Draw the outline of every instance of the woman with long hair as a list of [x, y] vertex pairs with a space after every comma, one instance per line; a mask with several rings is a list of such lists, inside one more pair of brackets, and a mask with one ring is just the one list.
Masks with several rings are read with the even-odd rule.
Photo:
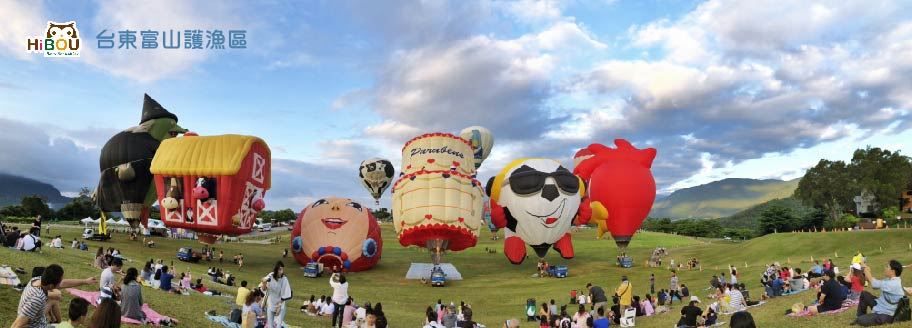
[[123, 285], [121, 289], [121, 303], [123, 316], [143, 322], [146, 318], [144, 313], [142, 311], [143, 300], [141, 291], [142, 287], [137, 281], [138, 272], [135, 268], [131, 268], [127, 269], [125, 277], [123, 279]]
[[105, 252], [103, 247], [99, 247], [97, 251], [94, 259], [93, 266], [100, 269], [105, 269], [107, 266], [105, 260]]
[[112, 298], [104, 298], [95, 310], [89, 322], [88, 327], [91, 328], [119, 328], [121, 324], [121, 308]]
[[284, 272], [284, 263], [281, 261], [277, 261], [272, 272], [263, 279], [262, 287], [266, 292], [266, 327], [271, 328], [284, 327], [284, 319], [286, 312], [286, 301], [292, 299], [292, 292], [290, 284]]
[[382, 304], [378, 302], [375, 306], [373, 310], [374, 314], [376, 318], [376, 322], [375, 324], [376, 328], [387, 328], [388, 322], [387, 324], [387, 319], [382, 309]]
[[255, 289], [246, 297], [242, 311], [242, 319], [241, 328], [261, 328], [265, 326], [265, 318], [260, 303], [263, 297], [263, 293], [258, 289]]

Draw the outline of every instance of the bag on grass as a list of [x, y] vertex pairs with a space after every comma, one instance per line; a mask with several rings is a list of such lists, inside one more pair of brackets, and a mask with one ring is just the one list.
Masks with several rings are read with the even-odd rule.
[[910, 309], [910, 301], [908, 296], [903, 296], [897, 303], [897, 307], [893, 318], [893, 322], [899, 322], [908, 321], [912, 320], [912, 309]]

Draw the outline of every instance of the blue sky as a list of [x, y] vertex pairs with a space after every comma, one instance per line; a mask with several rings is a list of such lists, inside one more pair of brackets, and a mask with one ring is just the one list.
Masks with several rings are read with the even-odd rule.
[[[657, 147], [659, 155], [653, 168], [661, 193], [729, 177], [795, 179], [821, 158], [848, 159], [853, 149], [870, 145], [912, 153], [912, 112], [912, 22], [909, 2], [819, 1], [579, 1], [219, 1], [161, 1], [142, 3], [131, 1], [0, 1], [0, 131], [0, 170], [50, 182], [69, 194], [96, 183], [98, 151], [109, 136], [138, 122], [143, 93], [148, 93], [180, 117], [180, 124], [203, 135], [237, 133], [262, 136], [273, 149], [275, 186], [269, 196], [269, 207], [298, 209], [317, 198], [330, 195], [347, 196], [368, 202], [368, 193], [357, 183], [357, 163], [370, 157], [385, 157], [398, 164], [402, 142], [422, 132], [455, 131], [474, 124], [493, 129], [497, 145], [479, 173], [484, 180], [512, 158], [535, 156], [556, 158], [568, 164], [575, 150], [594, 142], [609, 144], [616, 138], [627, 138], [636, 145]], [[248, 50], [97, 50], [95, 35], [102, 30], [247, 29]], [[43, 33], [46, 22], [76, 20], [83, 42], [82, 57], [72, 59], [45, 58], [25, 51], [25, 40]]]

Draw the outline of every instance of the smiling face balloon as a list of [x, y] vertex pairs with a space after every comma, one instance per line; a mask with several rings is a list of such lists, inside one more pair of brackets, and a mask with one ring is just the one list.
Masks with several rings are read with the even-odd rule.
[[544, 257], [550, 248], [554, 248], [565, 258], [573, 258], [573, 250], [569, 230], [581, 204], [581, 196], [585, 194], [585, 188], [580, 179], [557, 161], [550, 159], [525, 158], [513, 161], [488, 182], [487, 191], [491, 199], [492, 221], [505, 227], [505, 241], [504, 252], [512, 264], [519, 264], [525, 259], [526, 245], [532, 246], [539, 257]]
[[328, 197], [317, 201], [305, 208], [300, 214], [295, 223], [292, 233], [292, 249], [295, 259], [303, 265], [312, 262], [319, 262], [330, 268], [337, 267], [346, 271], [362, 271], [373, 267], [380, 259], [382, 247], [382, 240], [379, 227], [370, 210], [356, 202], [346, 198]]

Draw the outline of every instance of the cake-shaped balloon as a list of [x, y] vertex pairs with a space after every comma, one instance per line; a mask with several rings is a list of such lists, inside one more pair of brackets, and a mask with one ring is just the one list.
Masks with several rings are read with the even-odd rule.
[[419, 136], [406, 143], [402, 151], [402, 174], [393, 186], [393, 213], [394, 223], [401, 245], [427, 247], [432, 250], [432, 257], [435, 263], [439, 263], [439, 255], [445, 250], [458, 251], [475, 246], [483, 213], [483, 199], [484, 191], [481, 184], [474, 178], [475, 172], [474, 151], [469, 141], [448, 133], [433, 133]]
[[356, 202], [346, 198], [328, 197], [317, 201], [303, 209], [293, 227], [291, 246], [295, 259], [303, 265], [312, 262], [320, 262], [326, 267], [339, 269], [345, 271], [361, 271], [369, 269], [379, 262], [382, 249], [382, 240], [379, 226], [369, 209]]

